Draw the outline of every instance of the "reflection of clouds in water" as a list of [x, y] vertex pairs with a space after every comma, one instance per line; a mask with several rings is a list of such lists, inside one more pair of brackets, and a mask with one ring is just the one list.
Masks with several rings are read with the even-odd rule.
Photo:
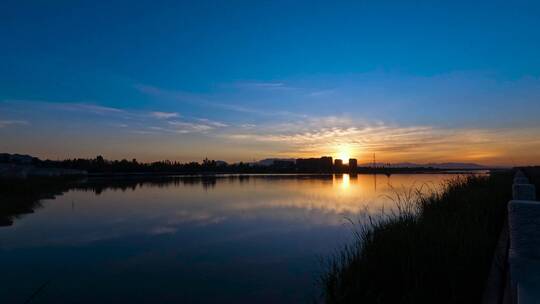
[[179, 210], [165, 221], [170, 225], [176, 225], [189, 223], [201, 226], [218, 223], [223, 221], [227, 218], [225, 216], [215, 215], [203, 210], [199, 212], [192, 212], [185, 210]]
[[35, 240], [30, 244], [28, 246], [56, 245], [60, 246], [61, 245], [70, 244], [76, 246], [83, 245], [99, 241], [111, 240], [116, 238], [125, 236], [126, 234], [122, 231], [98, 230], [90, 231], [80, 234], [76, 234], [67, 232], [64, 234], [55, 234], [51, 237], [41, 237]]
[[152, 228], [151, 228], [149, 232], [150, 235], [156, 235], [167, 234], [176, 233], [178, 229], [174, 227], [160, 226]]
[[264, 197], [264, 200], [252, 197], [243, 197], [226, 205], [221, 211], [248, 211], [253, 214], [261, 214], [272, 215], [271, 209], [286, 209], [290, 212], [292, 208], [315, 213], [341, 215], [349, 215], [361, 212], [378, 212], [383, 206], [387, 209], [393, 207], [394, 203], [393, 198], [397, 193], [414, 192], [419, 188], [424, 194], [428, 194], [437, 189], [439, 183], [431, 183], [432, 187], [426, 187], [423, 182], [408, 181], [402, 177], [397, 178], [401, 181], [400, 187], [394, 187], [387, 182], [381, 183], [376, 191], [369, 183], [373, 182], [369, 178], [353, 179], [346, 174], [339, 178], [335, 178], [330, 185], [310, 182], [305, 185], [274, 185], [279, 188], [279, 192], [266, 189], [259, 189], [259, 198]]
[[[128, 191], [111, 191], [103, 185], [99, 187], [100, 195], [96, 196], [90, 191], [70, 191], [54, 200], [45, 201], [45, 207], [35, 214], [20, 221], [17, 233], [3, 230], [0, 235], [6, 246], [31, 246], [39, 244], [80, 244], [126, 236], [175, 234], [187, 227], [193, 228], [215, 225], [234, 225], [241, 223], [247, 225], [253, 234], [269, 229], [307, 229], [315, 227], [336, 226], [347, 224], [347, 218], [356, 219], [362, 214], [379, 214], [383, 208], [387, 210], [393, 207], [393, 202], [388, 197], [395, 189], [390, 185], [417, 186], [431, 181], [436, 186], [449, 175], [396, 175], [389, 178], [381, 175], [375, 191], [373, 175], [344, 176], [317, 178], [310, 177], [268, 178], [261, 177], [225, 178], [212, 179], [214, 187], [195, 187], [197, 179], [191, 179], [186, 184], [177, 178], [173, 184], [138, 182], [137, 188], [127, 187]], [[35, 233], [36, 229], [48, 232], [38, 237]], [[70, 209], [73, 201], [76, 205], [75, 210]]]

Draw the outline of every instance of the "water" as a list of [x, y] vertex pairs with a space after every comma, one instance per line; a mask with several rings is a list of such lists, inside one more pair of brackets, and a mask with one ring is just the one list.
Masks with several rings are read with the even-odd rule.
[[442, 181], [453, 176], [446, 174], [422, 174], [417, 175], [386, 175], [286, 176], [222, 176], [215, 178], [189, 177], [117, 180], [109, 179], [94, 180], [58, 190], [57, 196], [37, 201], [31, 206], [35, 213], [21, 215], [9, 226], [0, 227], [0, 303], [23, 303], [42, 287], [32, 302], [39, 303], [299, 303], [312, 302], [321, 292], [316, 280], [323, 269], [320, 261], [351, 240], [351, 224], [346, 220], [361, 218], [360, 214], [379, 214], [383, 208], [393, 208], [393, 203], [385, 195], [392, 195], [392, 188], [422, 187], [438, 190]]

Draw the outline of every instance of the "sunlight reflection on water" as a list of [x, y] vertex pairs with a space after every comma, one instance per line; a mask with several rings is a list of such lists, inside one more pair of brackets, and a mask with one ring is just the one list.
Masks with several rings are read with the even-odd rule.
[[149, 303], [153, 301], [215, 302], [218, 298], [224, 302], [292, 303], [305, 302], [316, 293], [315, 277], [321, 270], [318, 258], [326, 256], [351, 239], [351, 227], [345, 219], [358, 217], [362, 212], [377, 214], [383, 208], [392, 208], [392, 201], [388, 200], [395, 188], [424, 187], [439, 190], [443, 181], [454, 176], [445, 174], [395, 175], [343, 175], [321, 176], [298, 175], [264, 176], [260, 175], [238, 176], [163, 178], [156, 180], [98, 180], [79, 185], [52, 199], [42, 200], [43, 207], [14, 220], [14, 225], [0, 228], [0, 268], [4, 270], [0, 282], [5, 288], [0, 289], [0, 303], [21, 302], [44, 281], [55, 277], [55, 286], [42, 296], [40, 303], [75, 302], [81, 303], [106, 302], [113, 298], [132, 303]]

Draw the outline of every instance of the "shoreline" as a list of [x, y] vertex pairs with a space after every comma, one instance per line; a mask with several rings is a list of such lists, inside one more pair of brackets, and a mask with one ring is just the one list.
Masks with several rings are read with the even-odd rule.
[[431, 171], [419, 170], [388, 172], [378, 171], [362, 171], [353, 173], [349, 172], [332, 172], [328, 173], [312, 172], [195, 172], [191, 173], [183, 172], [108, 172], [61, 175], [63, 174], [37, 175], [18, 175], [0, 176], [0, 182], [52, 180], [68, 180], [72, 181], [84, 179], [103, 178], [119, 179], [124, 178], [128, 179], [133, 178], [163, 178], [172, 177], [195, 178], [214, 178], [238, 176], [240, 177], [275, 176], [287, 177], [288, 176], [325, 177], [349, 175], [353, 177], [362, 175], [363, 176], [369, 175], [384, 176], [390, 177], [392, 175], [426, 175], [431, 174], [454, 175], [463, 175], [490, 174], [494, 172], [501, 172], [508, 171], [508, 169], [487, 170], [483, 169], [466, 169], [462, 170], [433, 170]]

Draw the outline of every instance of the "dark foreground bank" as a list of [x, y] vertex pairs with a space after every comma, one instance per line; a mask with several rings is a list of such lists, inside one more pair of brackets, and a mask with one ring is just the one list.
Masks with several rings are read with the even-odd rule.
[[537, 198], [540, 198], [540, 166], [531, 166], [527, 167], [524, 167], [520, 168], [526, 175], [529, 179], [532, 184], [534, 184], [537, 192], [536, 195]]
[[506, 173], [494, 173], [489, 176], [470, 176], [452, 180], [448, 184], [445, 192], [425, 198], [418, 198], [413, 202], [402, 198], [398, 202], [400, 211], [395, 214], [387, 216], [359, 229], [355, 243], [343, 249], [331, 259], [328, 272], [322, 276], [325, 303], [480, 303], [489, 272], [494, 250], [506, 215], [506, 204], [511, 198], [512, 172]]

